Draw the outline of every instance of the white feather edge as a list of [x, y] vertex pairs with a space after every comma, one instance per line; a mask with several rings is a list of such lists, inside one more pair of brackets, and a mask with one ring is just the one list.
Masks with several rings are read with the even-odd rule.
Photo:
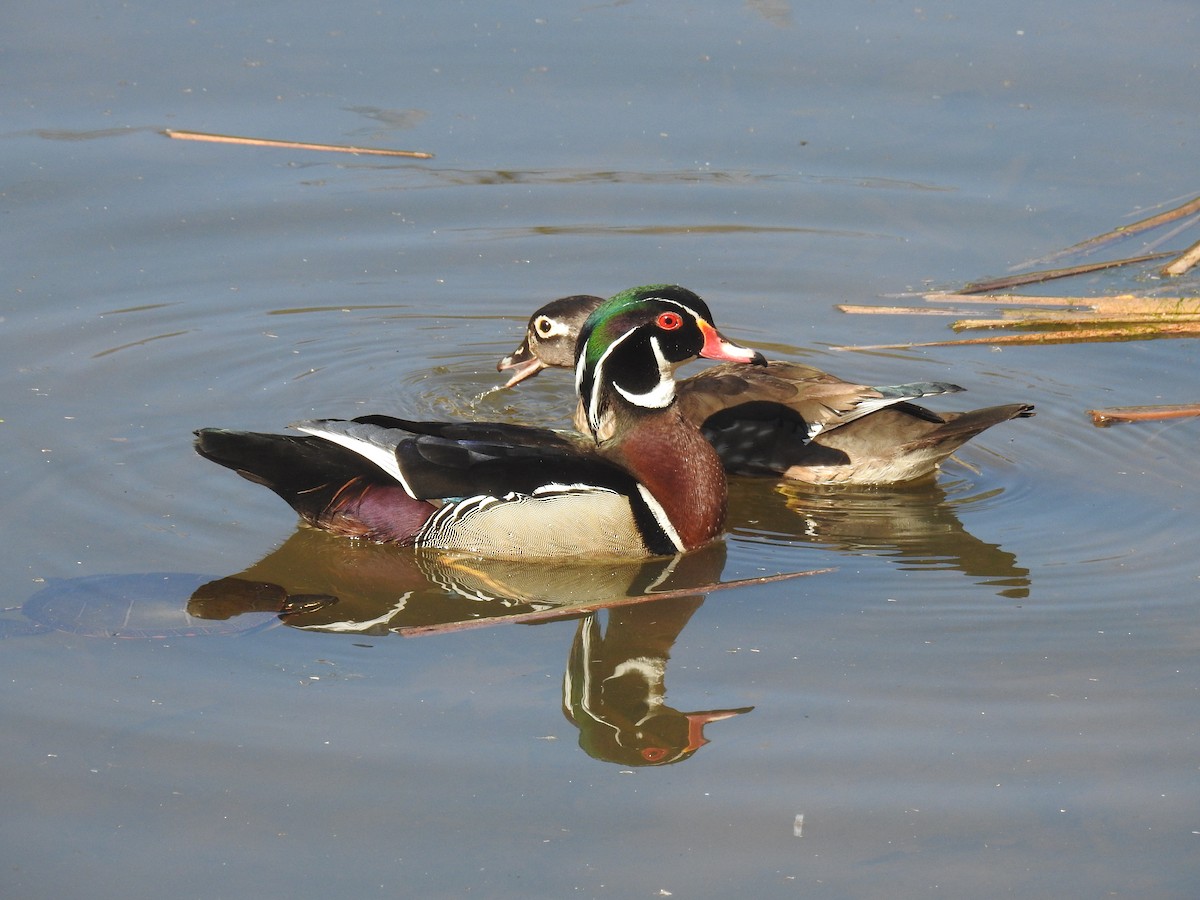
[[835, 422], [815, 422], [808, 427], [806, 442], [813, 440], [817, 435], [844, 425], [896, 404], [917, 399], [926, 395], [915, 393], [911, 395], [874, 398], [865, 398], [859, 401], [851, 408], [839, 414]]
[[[343, 430], [331, 428], [318, 421], [305, 421], [292, 424], [291, 428], [329, 441], [344, 447], [376, 465], [399, 483], [410, 496], [416, 499], [415, 494], [406, 480], [397, 462], [394, 445], [390, 448], [366, 439], [358, 437]], [[378, 428], [378, 426], [366, 426], [351, 422], [340, 423], [361, 429]]]

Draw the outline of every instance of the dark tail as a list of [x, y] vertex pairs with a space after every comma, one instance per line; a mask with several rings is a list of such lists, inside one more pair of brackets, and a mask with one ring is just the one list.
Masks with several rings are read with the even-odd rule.
[[1036, 413], [1032, 404], [1007, 404], [958, 413], [938, 413], [939, 417], [944, 420], [944, 424], [931, 430], [921, 438], [911, 442], [911, 446], [928, 446], [937, 445], [947, 450], [947, 454], [990, 427], [1010, 419], [1031, 417]]
[[209, 428], [196, 431], [195, 449], [199, 455], [275, 492], [309, 524], [334, 533], [384, 542], [408, 543], [436, 507], [428, 503], [410, 498], [403, 488], [370, 461], [341, 446], [314, 436], [268, 434]]

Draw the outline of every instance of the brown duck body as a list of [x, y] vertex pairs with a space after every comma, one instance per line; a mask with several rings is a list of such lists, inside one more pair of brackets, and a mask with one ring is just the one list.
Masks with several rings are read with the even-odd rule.
[[[1029, 404], [1008, 404], [964, 412], [936, 412], [911, 402], [900, 401], [861, 412], [864, 405], [887, 401], [880, 389], [849, 383], [820, 370], [794, 363], [771, 361], [766, 368], [741, 373], [721, 364], [681, 382], [677, 388], [682, 415], [696, 423], [716, 448], [730, 473], [779, 476], [812, 484], [874, 484], [903, 482], [931, 475], [940, 464], [970, 439], [1000, 422], [1034, 414]], [[816, 432], [809, 440], [804, 437], [815, 425]]]
[[[954, 384], [930, 383], [877, 387], [848, 382], [816, 368], [794, 362], [770, 361], [765, 368], [718, 365], [677, 383], [678, 405], [682, 416], [697, 426], [713, 445], [728, 473], [775, 476], [818, 485], [895, 483], [926, 477], [968, 440], [1000, 422], [1033, 415], [1032, 405], [1016, 403], [963, 412], [938, 413], [909, 401], [916, 398], [963, 390]], [[522, 345], [497, 365], [501, 371], [513, 370], [510, 386], [546, 367], [570, 366], [580, 325], [600, 299], [586, 294], [555, 300], [533, 313]], [[574, 417], [576, 429], [587, 431], [580, 406]]]

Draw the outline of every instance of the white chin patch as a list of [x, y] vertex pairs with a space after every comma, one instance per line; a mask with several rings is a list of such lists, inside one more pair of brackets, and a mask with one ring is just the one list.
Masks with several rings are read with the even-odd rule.
[[659, 383], [649, 391], [641, 393], [627, 391], [614, 381], [613, 386], [629, 403], [645, 408], [666, 408], [675, 399], [675, 384], [673, 367], [662, 354], [657, 337], [651, 336], [650, 345], [655, 355], [659, 373]]

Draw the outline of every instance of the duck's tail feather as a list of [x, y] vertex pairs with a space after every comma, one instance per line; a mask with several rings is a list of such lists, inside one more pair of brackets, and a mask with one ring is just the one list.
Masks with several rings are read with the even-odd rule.
[[280, 435], [207, 428], [196, 431], [195, 449], [200, 456], [232, 470], [248, 480], [269, 488], [291, 506], [306, 523], [334, 533], [378, 541], [408, 543], [436, 508], [430, 503], [414, 500], [371, 461], [350, 450], [322, 438], [306, 435]]

